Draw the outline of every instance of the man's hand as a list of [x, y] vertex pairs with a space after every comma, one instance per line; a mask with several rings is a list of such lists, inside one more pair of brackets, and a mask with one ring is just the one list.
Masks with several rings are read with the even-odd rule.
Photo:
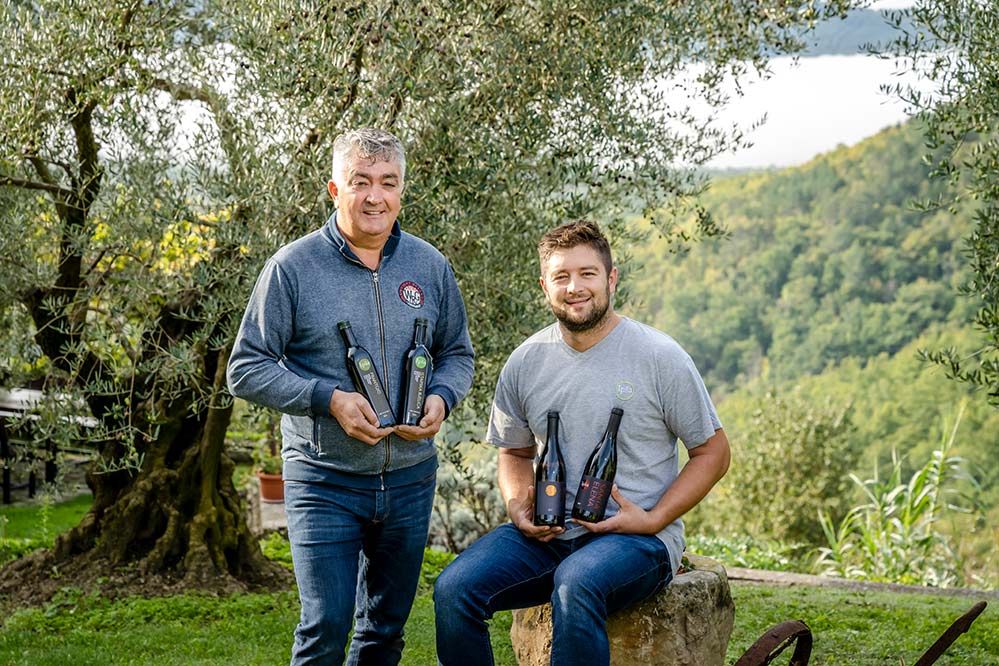
[[562, 527], [537, 526], [533, 524], [534, 503], [534, 488], [533, 485], [527, 487], [527, 499], [513, 498], [508, 502], [507, 510], [512, 523], [526, 536], [544, 542], [549, 541], [559, 534], [565, 531]]
[[408, 441], [413, 441], [434, 437], [439, 431], [446, 413], [445, 403], [442, 397], [435, 394], [431, 394], [426, 397], [424, 408], [424, 415], [417, 426], [397, 425], [394, 430], [398, 436]]
[[595, 533], [653, 534], [659, 531], [657, 521], [653, 515], [627, 499], [620, 492], [615, 483], [612, 488], [611, 498], [619, 505], [619, 511], [611, 517], [597, 523], [590, 523], [582, 521], [576, 521], [588, 531]]
[[336, 419], [347, 435], [370, 445], [374, 445], [392, 432], [392, 428], [379, 428], [377, 417], [372, 408], [365, 397], [359, 393], [353, 392], [347, 392], [335, 389], [330, 401], [329, 412]]

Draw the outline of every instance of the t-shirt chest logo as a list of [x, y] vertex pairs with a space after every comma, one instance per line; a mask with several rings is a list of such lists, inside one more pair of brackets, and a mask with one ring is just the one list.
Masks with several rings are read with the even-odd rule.
[[633, 384], [624, 380], [616, 382], [615, 389], [615, 394], [618, 399], [624, 401], [631, 400], [635, 394], [635, 388]]
[[413, 281], [405, 281], [399, 285], [398, 293], [401, 300], [407, 305], [416, 309], [422, 308], [424, 303], [424, 293], [421, 287]]

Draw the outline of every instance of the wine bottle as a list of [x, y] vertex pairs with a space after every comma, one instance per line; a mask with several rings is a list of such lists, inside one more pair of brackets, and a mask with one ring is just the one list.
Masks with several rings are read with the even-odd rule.
[[401, 412], [404, 425], [415, 426], [421, 421], [426, 397], [426, 389], [432, 367], [432, 358], [425, 343], [428, 321], [423, 318], [415, 319], [413, 343], [406, 355], [404, 387]]
[[382, 428], [394, 426], [396, 422], [383, 385], [378, 375], [376, 367], [370, 353], [363, 347], [358, 344], [354, 335], [349, 321], [342, 321], [337, 324], [346, 346], [346, 362], [348, 370], [356, 390], [366, 398], [374, 411], [378, 420], [378, 426]]
[[586, 463], [581, 481], [575, 497], [572, 513], [574, 519], [587, 522], [599, 522], [604, 519], [607, 502], [609, 498], [617, 467], [617, 433], [623, 413], [621, 408], [613, 408], [606, 430]]
[[559, 412], [549, 410], [547, 418], [547, 439], [535, 472], [535, 498], [533, 523], [538, 526], [565, 527], [565, 466], [559, 442]]

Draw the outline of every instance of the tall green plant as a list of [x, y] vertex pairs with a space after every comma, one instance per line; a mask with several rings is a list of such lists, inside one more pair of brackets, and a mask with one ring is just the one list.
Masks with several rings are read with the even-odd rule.
[[850, 478], [864, 493], [867, 501], [851, 509], [838, 524], [825, 512], [819, 511], [819, 520], [828, 545], [820, 548], [816, 567], [822, 574], [869, 580], [947, 587], [961, 584], [963, 580], [955, 550], [947, 536], [939, 528], [945, 510], [968, 511], [967, 502], [953, 501], [967, 498], [956, 489], [957, 481], [966, 480], [973, 484], [975, 479], [964, 472], [962, 458], [950, 455], [964, 408], [962, 403], [953, 427], [929, 460], [906, 481], [903, 477], [903, 459], [893, 450], [890, 473], [882, 479], [879, 465], [875, 465], [873, 478], [863, 480], [851, 473]]

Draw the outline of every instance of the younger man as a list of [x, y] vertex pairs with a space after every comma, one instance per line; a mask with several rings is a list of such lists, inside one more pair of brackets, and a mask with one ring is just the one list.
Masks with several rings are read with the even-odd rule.
[[[536, 333], [515, 350], [500, 373], [486, 439], [499, 448], [498, 481], [511, 521], [477, 541], [442, 573], [435, 586], [438, 658], [444, 666], [493, 663], [486, 622], [498, 610], [527, 607], [551, 601], [553, 609], [552, 665], [610, 664], [606, 625], [608, 614], [655, 594], [672, 580], [684, 548], [682, 515], [698, 503], [729, 468], [729, 445], [706, 389], [689, 356], [668, 335], [617, 314], [611, 302], [618, 280], [607, 240], [593, 222], [572, 222], [546, 233], [539, 244], [542, 289], [557, 322]], [[557, 410], [561, 416], [561, 444], [566, 466], [566, 508], [571, 508], [584, 465], [615, 407], [625, 411], [618, 435], [618, 470], [607, 517], [597, 524], [567, 522], [566, 530], [533, 525], [533, 460], [546, 435], [548, 410]], [[678, 475], [677, 439], [683, 440], [690, 458]]]

